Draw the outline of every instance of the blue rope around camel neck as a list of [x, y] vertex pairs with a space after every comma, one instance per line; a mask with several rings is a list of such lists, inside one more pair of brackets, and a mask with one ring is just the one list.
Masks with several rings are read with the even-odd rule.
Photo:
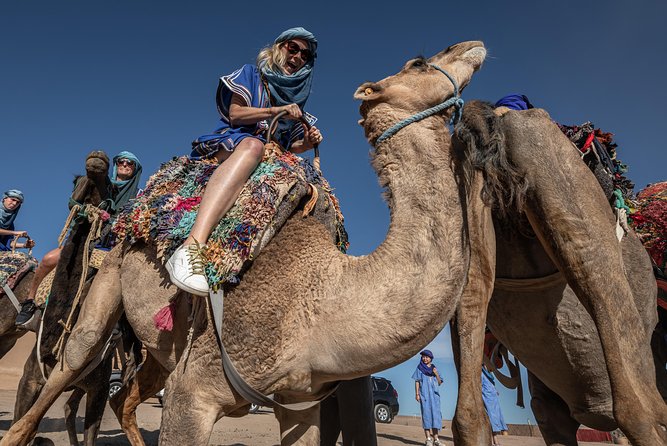
[[443, 110], [448, 108], [454, 105], [455, 109], [452, 118], [452, 123], [455, 124], [460, 120], [464, 103], [463, 99], [459, 96], [459, 88], [457, 83], [453, 77], [443, 69], [433, 64], [428, 64], [432, 67], [443, 73], [452, 83], [454, 87], [454, 95], [450, 98], [440, 104], [418, 113], [395, 124], [384, 132], [377, 140], [376, 144], [381, 143], [395, 134], [400, 130], [408, 125], [438, 113]]

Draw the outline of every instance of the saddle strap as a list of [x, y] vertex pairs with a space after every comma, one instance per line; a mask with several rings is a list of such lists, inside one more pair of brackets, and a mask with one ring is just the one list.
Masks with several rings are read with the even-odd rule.
[[20, 312], [20, 303], [11, 289], [7, 284], [3, 284], [2, 287], [4, 291], [7, 295], [17, 312], [17, 313]]
[[227, 377], [235, 390], [246, 400], [255, 404], [266, 407], [275, 408], [276, 406], [289, 411], [300, 411], [309, 409], [320, 403], [320, 401], [334, 393], [338, 386], [337, 383], [328, 391], [313, 401], [283, 404], [278, 402], [273, 398], [258, 391], [248, 384], [240, 375], [234, 366], [229, 357], [222, 341], [222, 320], [224, 304], [224, 294], [221, 288], [218, 292], [209, 292], [209, 300], [213, 314], [213, 318], [220, 346], [224, 373]]

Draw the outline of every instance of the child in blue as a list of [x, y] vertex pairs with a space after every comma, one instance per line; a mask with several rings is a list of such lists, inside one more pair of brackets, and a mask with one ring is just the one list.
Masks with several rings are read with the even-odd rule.
[[194, 141], [191, 157], [216, 159], [220, 164], [211, 177], [202, 198], [192, 230], [182, 246], [177, 249], [165, 265], [171, 279], [176, 286], [192, 294], [203, 296], [208, 296], [208, 285], [204, 272], [204, 263], [198, 246], [206, 243], [213, 229], [235, 202], [244, 185], [263, 157], [265, 140], [263, 135], [271, 119], [284, 110], [287, 114], [276, 131], [275, 137], [283, 148], [295, 153], [302, 153], [311, 149], [322, 141], [322, 135], [314, 125], [308, 130], [298, 120], [303, 117], [311, 124], [317, 119], [302, 111], [311, 91], [313, 69], [316, 56], [317, 42], [313, 34], [301, 27], [287, 29], [276, 38], [274, 44], [260, 51], [256, 65], [246, 65], [228, 75], [221, 77], [216, 97], [221, 124], [213, 133], [199, 137]]
[[416, 400], [420, 403], [422, 419], [422, 425], [425, 433], [426, 441], [425, 446], [441, 446], [438, 436], [438, 431], [442, 429], [442, 420], [439, 391], [438, 387], [442, 384], [442, 380], [435, 366], [432, 362], [433, 358], [433, 353], [429, 350], [425, 350], [421, 352], [421, 359], [419, 364], [412, 377], [415, 381]]

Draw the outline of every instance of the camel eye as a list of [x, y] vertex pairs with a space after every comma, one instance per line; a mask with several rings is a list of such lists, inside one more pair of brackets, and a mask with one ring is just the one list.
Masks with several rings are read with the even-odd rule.
[[410, 67], [411, 68], [423, 69], [427, 67], [427, 65], [426, 61], [420, 58], [418, 58], [413, 61]]

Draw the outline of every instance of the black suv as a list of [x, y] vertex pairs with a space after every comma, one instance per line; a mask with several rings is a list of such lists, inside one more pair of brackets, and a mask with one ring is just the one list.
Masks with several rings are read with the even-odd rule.
[[372, 377], [373, 387], [374, 414], [376, 422], [385, 423], [391, 423], [394, 417], [398, 414], [399, 410], [398, 393], [392, 385], [390, 381], [384, 378], [374, 376]]

